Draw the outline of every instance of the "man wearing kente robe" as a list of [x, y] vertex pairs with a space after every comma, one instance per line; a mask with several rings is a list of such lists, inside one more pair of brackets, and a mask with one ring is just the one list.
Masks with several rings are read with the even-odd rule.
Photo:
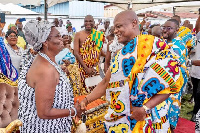
[[115, 33], [118, 38], [118, 42], [125, 45], [114, 57], [110, 68], [107, 72], [104, 78], [96, 87], [81, 103], [82, 110], [86, 105], [100, 97], [106, 93], [106, 98], [110, 103], [110, 105], [105, 116], [105, 131], [111, 133], [115, 132], [138, 133], [171, 133], [168, 115], [169, 105], [168, 107], [167, 100], [171, 93], [172, 94], [179, 93], [183, 84], [183, 78], [179, 61], [167, 44], [158, 38], [150, 35], [140, 35], [137, 15], [132, 11], [124, 11], [115, 16], [114, 22]]
[[75, 35], [74, 42], [74, 54], [79, 64], [79, 68], [82, 84], [83, 82], [83, 90], [80, 90], [80, 93], [83, 94], [87, 94], [93, 89], [91, 88], [87, 88], [85, 84], [85, 79], [89, 77], [91, 77], [95, 75], [98, 75], [98, 66], [101, 53], [103, 44], [104, 36], [103, 32], [97, 31], [93, 28], [94, 26], [94, 20], [92, 16], [91, 15], [87, 15], [84, 20], [85, 30], [79, 32]]
[[180, 25], [179, 30], [177, 32], [177, 36], [180, 37], [187, 47], [189, 51], [190, 50], [195, 46], [195, 38], [192, 34], [191, 30], [187, 27], [183, 26], [180, 26], [181, 23], [181, 19], [180, 16], [176, 15], [172, 17], [172, 19], [176, 19], [179, 23], [179, 27]]
[[181, 70], [184, 79], [184, 83], [179, 93], [171, 94], [169, 98], [168, 97], [169, 111], [169, 115], [168, 115], [171, 128], [174, 129], [176, 128], [180, 112], [181, 102], [181, 98], [183, 90], [184, 89], [188, 79], [188, 72], [186, 68], [186, 61], [188, 57], [188, 51], [187, 47], [184, 43], [181, 38], [177, 36], [178, 26], [179, 28], [179, 23], [177, 20], [173, 19], [169, 19], [163, 24], [162, 29], [162, 33], [163, 37], [168, 45], [170, 46], [173, 51], [173, 54], [177, 56], [180, 62], [180, 65], [182, 65]]

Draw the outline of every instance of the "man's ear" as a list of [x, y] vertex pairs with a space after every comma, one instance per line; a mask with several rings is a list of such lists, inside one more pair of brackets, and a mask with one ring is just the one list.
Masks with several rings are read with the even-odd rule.
[[138, 20], [134, 19], [133, 21], [132, 19], [132, 25], [134, 29], [138, 24]]

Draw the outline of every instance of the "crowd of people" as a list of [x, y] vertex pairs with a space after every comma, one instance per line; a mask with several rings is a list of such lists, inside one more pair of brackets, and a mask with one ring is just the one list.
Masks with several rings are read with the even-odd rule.
[[[181, 104], [181, 98], [184, 92], [186, 92], [188, 80], [190, 77], [193, 85], [193, 96], [195, 104], [191, 120], [196, 122], [195, 130], [200, 132], [200, 102], [199, 97], [200, 93], [199, 88], [200, 75], [199, 71], [200, 61], [200, 57], [198, 52], [200, 43], [200, 14], [198, 18], [194, 30], [192, 25], [187, 19], [181, 26], [181, 18], [176, 15], [169, 19], [163, 24], [151, 24], [145, 17], [141, 23], [133, 10], [127, 10], [117, 14], [112, 25], [109, 19], [100, 19], [96, 25], [93, 16], [89, 15], [85, 16], [82, 30], [78, 32], [72, 27], [72, 23], [68, 20], [64, 27], [61, 19], [55, 18], [53, 22], [44, 21], [39, 17], [26, 23], [25, 27], [21, 22], [17, 19], [15, 24], [10, 24], [5, 35], [2, 33], [5, 23], [0, 23], [1, 28], [0, 33], [0, 69], [2, 80], [5, 84], [8, 80], [14, 83], [18, 82], [18, 91], [20, 103], [18, 117], [24, 123], [21, 128], [21, 132], [70, 132], [76, 117], [81, 118], [90, 108], [98, 112], [91, 115], [86, 120], [92, 122], [92, 127], [86, 121], [87, 131], [98, 132], [107, 132], [111, 133], [115, 132], [152, 133], [172, 133], [176, 128], [179, 117]], [[98, 99], [102, 103], [97, 105], [92, 104]], [[100, 76], [102, 80], [95, 80]]]

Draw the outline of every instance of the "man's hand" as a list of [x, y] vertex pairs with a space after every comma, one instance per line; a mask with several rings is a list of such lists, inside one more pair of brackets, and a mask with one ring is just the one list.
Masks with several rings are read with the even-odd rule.
[[91, 76], [93, 75], [93, 70], [94, 72], [93, 68], [88, 68], [85, 70], [88, 75]]
[[131, 109], [131, 113], [132, 111], [131, 115], [132, 114], [130, 118], [133, 119], [138, 120], [136, 121], [141, 121], [145, 120], [146, 114], [145, 109], [142, 107], [134, 107], [132, 108]]
[[81, 106], [78, 99], [75, 105], [76, 111], [77, 111], [77, 115], [75, 115], [79, 118], [81, 118], [82, 112], [86, 110], [82, 110], [81, 107]]

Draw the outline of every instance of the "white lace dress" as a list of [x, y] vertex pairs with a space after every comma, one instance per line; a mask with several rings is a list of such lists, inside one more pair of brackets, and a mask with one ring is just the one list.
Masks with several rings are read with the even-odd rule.
[[[21, 130], [22, 133], [67, 133], [71, 132], [71, 124], [72, 122], [71, 117], [67, 117], [55, 119], [40, 119], [37, 114], [37, 112], [35, 100], [35, 89], [30, 87], [26, 82], [26, 75], [32, 63], [33, 59], [29, 60], [24, 60], [27, 62], [25, 62], [19, 78], [19, 82], [18, 86], [19, 90], [19, 97], [20, 105], [18, 113], [19, 117], [19, 118], [23, 123]], [[59, 84], [56, 86], [54, 100], [52, 107], [54, 108], [61, 109], [65, 109], [70, 108], [75, 105], [74, 104], [73, 91], [68, 79], [60, 67], [50, 60], [49, 57], [44, 54], [40, 53], [39, 54], [50, 62], [60, 74]]]

